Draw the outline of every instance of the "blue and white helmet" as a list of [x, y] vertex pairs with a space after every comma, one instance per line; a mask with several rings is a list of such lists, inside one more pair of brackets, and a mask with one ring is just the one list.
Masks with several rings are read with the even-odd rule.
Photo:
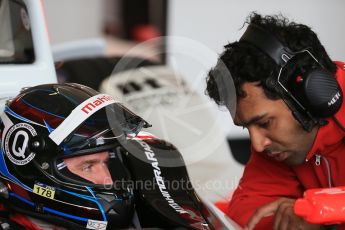
[[[119, 140], [134, 136], [140, 131], [142, 127], [147, 127], [148, 123], [109, 96], [98, 92], [90, 88], [76, 84], [46, 84], [27, 89], [21, 93], [7, 104], [1, 118], [0, 134], [1, 138], [0, 175], [3, 188], [0, 193], [1, 200], [9, 208], [53, 222], [57, 220], [58, 224], [66, 227], [78, 226], [93, 229], [101, 229], [127, 227], [132, 217], [134, 209], [134, 202], [133, 193], [128, 183], [130, 176], [120, 157], [121, 145]], [[105, 153], [106, 161], [102, 163], [111, 177], [108, 181], [96, 182], [73, 171], [67, 164], [68, 159], [78, 159], [87, 156], [91, 156], [96, 153]], [[90, 170], [95, 176], [93, 166], [88, 165], [81, 169]]]

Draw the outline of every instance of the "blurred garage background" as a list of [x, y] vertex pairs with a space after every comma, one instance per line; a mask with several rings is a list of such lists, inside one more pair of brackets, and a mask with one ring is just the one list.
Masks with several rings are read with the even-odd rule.
[[250, 0], [237, 1], [233, 0], [191, 0], [187, 1], [147, 0], [136, 1], [132, 0], [42, 0], [45, 11], [50, 38], [59, 81], [64, 82], [72, 81], [82, 83], [115, 96], [137, 113], [152, 123], [153, 127], [148, 131], [176, 145], [184, 157], [193, 184], [202, 196], [212, 201], [228, 198], [240, 179], [243, 168], [249, 157], [250, 142], [246, 131], [234, 126], [228, 112], [223, 108], [219, 108], [205, 96], [205, 78], [209, 69], [216, 64], [218, 54], [222, 52], [224, 45], [239, 38], [245, 29], [244, 21], [251, 11], [266, 14], [282, 14], [295, 21], [311, 26], [318, 34], [333, 60], [345, 60], [344, 29], [345, 16], [343, 12], [345, 2], [340, 0], [328, 2], [320, 0], [291, 1], [273, 0], [258, 1]]

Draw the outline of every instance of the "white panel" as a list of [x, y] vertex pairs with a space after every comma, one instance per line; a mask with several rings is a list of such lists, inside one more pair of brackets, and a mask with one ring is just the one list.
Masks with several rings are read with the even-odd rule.
[[103, 8], [104, 0], [42, 0], [46, 13], [47, 22], [50, 34], [52, 44], [83, 39], [100, 37], [102, 33], [103, 13]]

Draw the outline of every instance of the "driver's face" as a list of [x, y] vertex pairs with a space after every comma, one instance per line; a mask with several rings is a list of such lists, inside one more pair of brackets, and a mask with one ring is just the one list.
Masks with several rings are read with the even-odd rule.
[[79, 176], [96, 184], [112, 184], [113, 182], [108, 168], [107, 163], [109, 159], [109, 152], [99, 152], [97, 153], [64, 159], [64, 161], [68, 169], [73, 173]]

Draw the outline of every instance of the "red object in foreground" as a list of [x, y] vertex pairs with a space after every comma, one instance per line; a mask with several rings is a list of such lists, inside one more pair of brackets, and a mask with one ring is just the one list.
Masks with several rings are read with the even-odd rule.
[[304, 198], [299, 199], [295, 202], [294, 209], [295, 214], [304, 218], [308, 222], [316, 224], [339, 224], [345, 222], [345, 187], [335, 187], [331, 188], [327, 188], [313, 189], [307, 190], [304, 194]]

